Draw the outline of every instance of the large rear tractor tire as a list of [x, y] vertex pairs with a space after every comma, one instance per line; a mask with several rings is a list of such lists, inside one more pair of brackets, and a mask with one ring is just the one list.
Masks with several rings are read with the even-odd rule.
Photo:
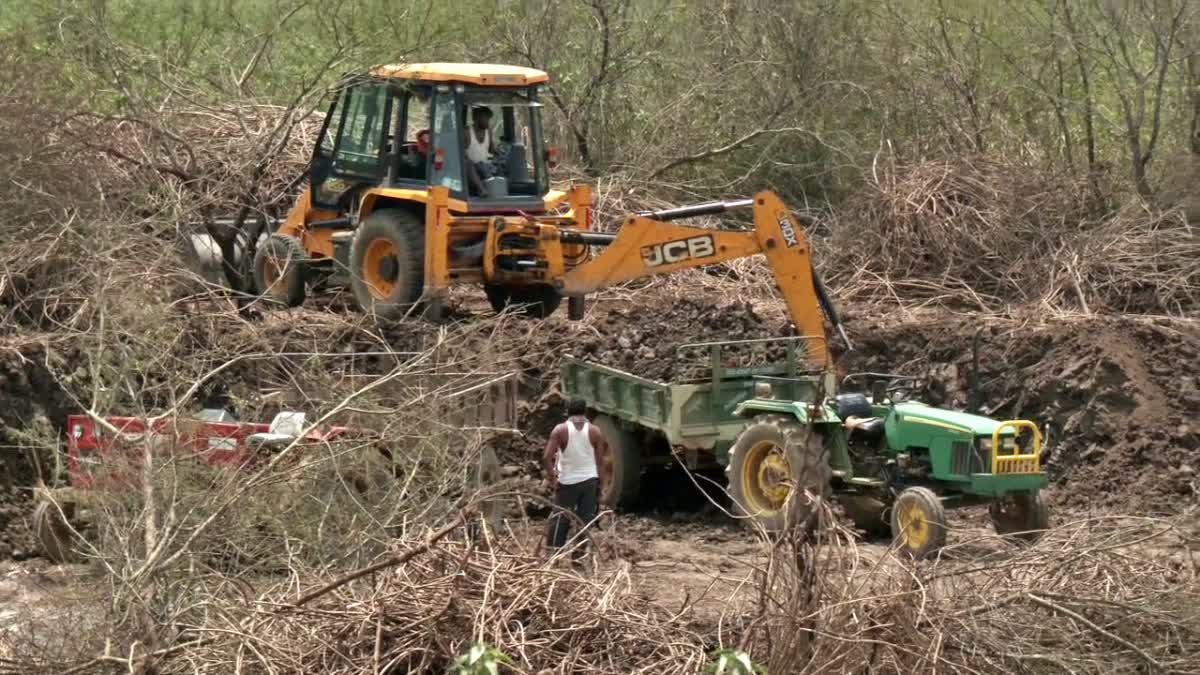
[[412, 212], [402, 209], [382, 209], [372, 213], [360, 223], [352, 242], [349, 259], [351, 286], [359, 307], [365, 312], [387, 319], [399, 318], [409, 312], [422, 296], [424, 280], [424, 223]]
[[485, 293], [494, 311], [500, 312], [511, 306], [519, 313], [529, 318], [543, 319], [552, 315], [561, 303], [564, 296], [553, 287], [543, 284], [508, 287], [488, 284], [484, 286]]
[[253, 266], [253, 275], [256, 294], [260, 296], [290, 308], [303, 304], [305, 296], [306, 271], [308, 256], [300, 241], [288, 235], [272, 234], [257, 248]]
[[947, 535], [945, 510], [941, 501], [935, 493], [925, 487], [910, 487], [901, 492], [892, 505], [890, 522], [894, 541], [902, 552], [915, 559], [922, 559], [933, 554], [945, 545]]
[[768, 532], [780, 532], [789, 526], [805, 522], [831, 493], [831, 474], [822, 437], [810, 428], [787, 416], [768, 414], [757, 416], [739, 435], [730, 452], [730, 462], [726, 469], [730, 493], [735, 508], [749, 527], [760, 526]]
[[602, 465], [599, 469], [601, 490], [601, 503], [612, 508], [625, 508], [635, 504], [640, 492], [642, 477], [641, 451], [634, 434], [618, 425], [616, 421], [606, 415], [598, 415], [594, 422], [602, 433], [608, 444], [608, 451], [602, 454]]
[[1049, 527], [1049, 510], [1041, 493], [1014, 494], [992, 502], [989, 506], [989, 512], [995, 531], [1000, 535], [1016, 542], [1034, 543], [1040, 539]]
[[62, 504], [63, 512], [59, 511], [59, 506], [48, 500], [40, 500], [34, 509], [32, 517], [33, 533], [42, 555], [53, 563], [59, 564], [73, 561], [76, 557], [73, 542], [72, 529], [63, 517], [63, 513], [69, 510], [66, 504]]

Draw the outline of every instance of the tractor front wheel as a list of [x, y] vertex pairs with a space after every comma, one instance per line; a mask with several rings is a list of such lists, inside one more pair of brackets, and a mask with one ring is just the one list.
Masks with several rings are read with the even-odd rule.
[[892, 505], [891, 518], [891, 526], [894, 542], [899, 546], [900, 550], [915, 559], [922, 559], [934, 553], [945, 545], [947, 532], [945, 510], [941, 501], [935, 493], [925, 487], [910, 487], [901, 492]]
[[541, 284], [507, 287], [498, 285], [488, 284], [483, 289], [494, 311], [501, 312], [508, 307], [513, 307], [521, 314], [529, 318], [543, 319], [553, 315], [564, 297], [552, 286]]
[[621, 427], [608, 415], [600, 415], [595, 418], [595, 423], [608, 443], [607, 451], [601, 454], [602, 464], [599, 468], [602, 503], [613, 508], [629, 507], [635, 502], [640, 491], [642, 466], [640, 450], [636, 439], [632, 433]]
[[424, 224], [415, 214], [403, 209], [381, 209], [370, 214], [358, 227], [351, 245], [349, 264], [352, 289], [361, 310], [388, 319], [403, 317], [419, 300], [423, 292], [424, 276]]
[[831, 475], [822, 438], [809, 427], [786, 415], [758, 415], [739, 435], [730, 452], [730, 462], [726, 469], [732, 502], [748, 526], [760, 526], [768, 532], [779, 532], [789, 525], [797, 525], [807, 520], [831, 492]]
[[1039, 540], [1049, 526], [1049, 512], [1042, 493], [1032, 493], [1014, 494], [1002, 499], [996, 500], [989, 505], [989, 513], [995, 530], [999, 535], [1020, 542], [1033, 543]]
[[300, 241], [292, 236], [277, 234], [272, 234], [257, 248], [253, 266], [253, 277], [258, 295], [289, 307], [296, 307], [304, 303], [305, 296], [305, 270], [308, 258], [306, 251]]

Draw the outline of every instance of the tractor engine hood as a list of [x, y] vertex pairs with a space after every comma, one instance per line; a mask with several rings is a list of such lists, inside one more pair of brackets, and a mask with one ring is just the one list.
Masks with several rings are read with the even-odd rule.
[[[983, 416], [937, 408], [918, 402], [903, 402], [895, 405], [893, 409], [897, 423], [912, 424], [923, 424], [933, 427], [938, 427], [976, 436], [990, 437], [1001, 422]], [[1013, 432], [1007, 429], [1005, 435], [1009, 435]]]

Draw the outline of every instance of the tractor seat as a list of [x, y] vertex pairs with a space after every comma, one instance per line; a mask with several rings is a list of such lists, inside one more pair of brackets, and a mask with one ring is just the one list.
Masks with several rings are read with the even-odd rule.
[[848, 393], [837, 395], [834, 400], [838, 417], [844, 422], [852, 416], [857, 417], [872, 417], [874, 413], [866, 396], [861, 393]]
[[871, 442], [878, 441], [883, 435], [885, 427], [883, 417], [862, 417], [850, 415], [843, 422], [843, 426], [848, 430], [848, 439], [849, 443], [862, 442]]
[[853, 442], [859, 441], [866, 442], [875, 441], [882, 437], [884, 429], [884, 419], [874, 416], [870, 403], [863, 393], [848, 393], [835, 396], [835, 407], [839, 418], [848, 432], [848, 441]]
[[247, 436], [246, 445], [252, 448], [258, 448], [266, 446], [285, 445], [291, 442], [301, 434], [306, 424], [306, 414], [302, 412], [283, 411], [277, 414], [270, 423], [268, 431], [264, 433], [257, 433]]

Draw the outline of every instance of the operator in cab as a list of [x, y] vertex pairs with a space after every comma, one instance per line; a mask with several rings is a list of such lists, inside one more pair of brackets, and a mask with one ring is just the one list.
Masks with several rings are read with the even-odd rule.
[[484, 181], [496, 173], [494, 158], [497, 154], [497, 148], [491, 127], [492, 110], [485, 106], [479, 106], [472, 110], [472, 125], [466, 129], [465, 152], [467, 163], [467, 173], [472, 192], [481, 195], [486, 194]]
[[[575, 398], [568, 403], [566, 421], [557, 425], [551, 433], [544, 452], [543, 461], [549, 485], [554, 496], [554, 503], [559, 509], [572, 512], [586, 526], [596, 517], [600, 495], [599, 468], [602, 464], [602, 452], [607, 449], [607, 442], [600, 430], [587, 419], [585, 402]], [[549, 520], [547, 534], [547, 550], [552, 554], [566, 545], [571, 523], [569, 517], [557, 510]], [[579, 545], [573, 552], [574, 562], [579, 563], [585, 552], [585, 545]]]

